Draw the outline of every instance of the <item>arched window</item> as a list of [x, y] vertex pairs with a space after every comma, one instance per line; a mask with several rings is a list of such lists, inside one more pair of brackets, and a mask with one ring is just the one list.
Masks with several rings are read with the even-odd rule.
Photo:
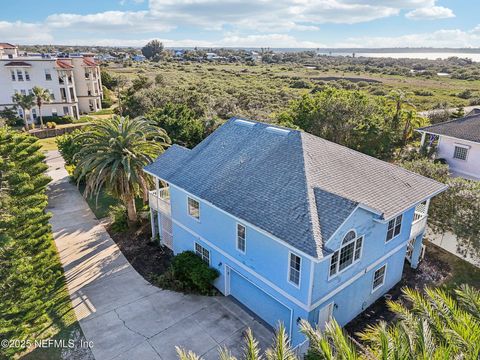
[[344, 237], [340, 250], [335, 251], [331, 257], [330, 270], [329, 274], [332, 276], [346, 269], [352, 265], [360, 259], [363, 242], [363, 237], [357, 237], [355, 230], [350, 230]]
[[342, 245], [344, 245], [348, 243], [356, 238], [356, 234], [354, 230], [350, 230], [345, 236], [342, 242]]

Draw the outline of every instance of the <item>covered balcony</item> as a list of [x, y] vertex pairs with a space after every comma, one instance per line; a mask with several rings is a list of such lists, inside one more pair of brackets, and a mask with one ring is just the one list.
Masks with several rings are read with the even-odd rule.
[[421, 234], [425, 229], [426, 227], [428, 215], [428, 208], [429, 202], [425, 201], [416, 206], [410, 234], [410, 238], [414, 238]]
[[171, 216], [170, 195], [169, 187], [165, 187], [157, 190], [149, 191], [149, 202], [150, 208], [158, 212], [160, 212], [167, 216]]

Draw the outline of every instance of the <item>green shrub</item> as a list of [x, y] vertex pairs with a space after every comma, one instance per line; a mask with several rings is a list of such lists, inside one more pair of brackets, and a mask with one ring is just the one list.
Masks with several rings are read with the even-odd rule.
[[115, 232], [122, 232], [127, 230], [128, 228], [127, 211], [125, 206], [121, 204], [117, 204], [119, 205], [111, 205], [109, 208], [109, 215], [111, 222], [111, 229]]
[[74, 142], [74, 137], [82, 131], [80, 130], [76, 130], [71, 133], [67, 133], [56, 137], [56, 142], [59, 150], [61, 154], [65, 161], [66, 165], [76, 165], [77, 161], [74, 157], [80, 150], [81, 146]]
[[209, 267], [201, 258], [191, 251], [186, 251], [175, 256], [170, 267], [165, 273], [153, 278], [152, 280], [161, 287], [177, 291], [199, 293], [197, 294], [208, 295], [215, 294], [216, 292], [212, 285], [213, 281], [219, 276], [219, 272], [215, 269]]
[[72, 116], [68, 115], [66, 116], [43, 116], [43, 119], [44, 123], [49, 122], [54, 122], [58, 125], [63, 124], [69, 124], [73, 123], [75, 119]]

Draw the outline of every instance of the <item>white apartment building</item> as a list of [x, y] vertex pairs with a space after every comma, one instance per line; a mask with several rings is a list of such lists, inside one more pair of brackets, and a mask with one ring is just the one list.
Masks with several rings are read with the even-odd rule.
[[[0, 43], [0, 110], [14, 106], [12, 98], [15, 93], [29, 94], [35, 85], [49, 90], [52, 99], [42, 106], [42, 116], [64, 116], [69, 115], [77, 118], [81, 115], [101, 110], [101, 100], [103, 96], [100, 73], [100, 69], [92, 54], [82, 54], [62, 56], [56, 56], [48, 54], [19, 54], [16, 46], [6, 43]], [[38, 109], [34, 106], [27, 114], [28, 122], [32, 122], [38, 117]], [[22, 109], [17, 109], [19, 116], [22, 116]]]

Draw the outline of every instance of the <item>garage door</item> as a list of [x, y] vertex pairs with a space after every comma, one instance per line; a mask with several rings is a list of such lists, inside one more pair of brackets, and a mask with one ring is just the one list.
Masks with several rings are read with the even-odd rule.
[[291, 310], [260, 289], [234, 270], [229, 269], [230, 277], [230, 295], [236, 299], [257, 315], [267, 323], [276, 328], [278, 321], [282, 321], [288, 334], [290, 332]]

